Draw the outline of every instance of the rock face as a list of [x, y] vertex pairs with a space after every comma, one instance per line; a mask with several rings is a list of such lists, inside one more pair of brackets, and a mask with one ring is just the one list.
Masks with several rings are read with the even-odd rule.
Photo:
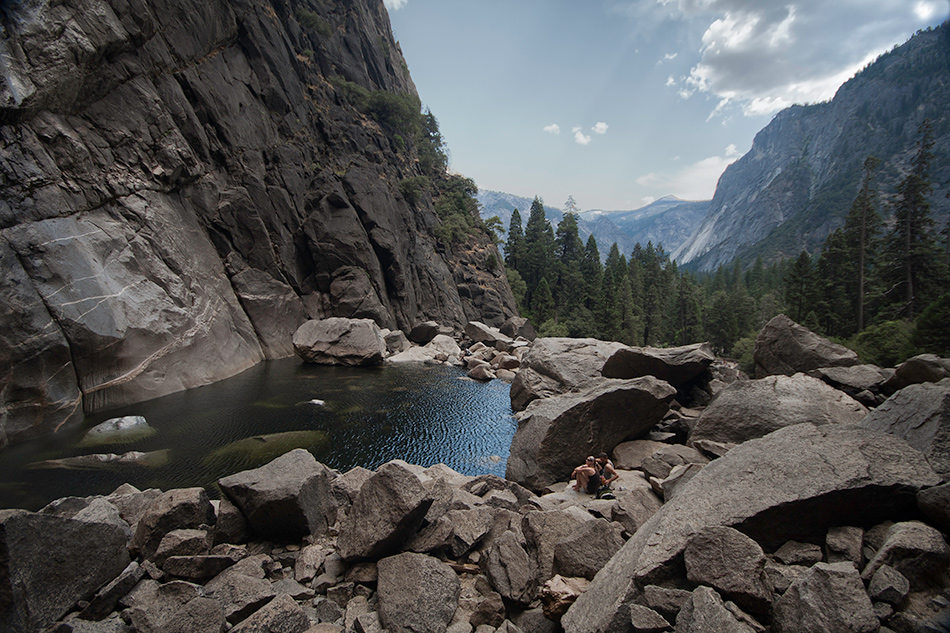
[[702, 413], [690, 434], [690, 441], [694, 443], [701, 440], [737, 443], [765, 435], [780, 428], [806, 422], [814, 424], [858, 424], [867, 414], [867, 409], [854, 399], [819, 380], [803, 374], [791, 376], [775, 376], [749, 381], [737, 381], [722, 391]]
[[379, 561], [379, 607], [380, 621], [386, 629], [395, 633], [438, 633], [445, 630], [456, 610], [460, 592], [460, 583], [453, 570], [444, 563], [430, 556], [412, 553], [403, 553]]
[[919, 452], [894, 437], [852, 426], [802, 424], [776, 431], [765, 437], [746, 442], [708, 465], [631, 537], [627, 543], [595, 577], [591, 585], [561, 620], [567, 633], [604, 633], [618, 606], [650, 585], [659, 584], [675, 575], [684, 552], [694, 535], [709, 527], [733, 527], [762, 544], [775, 548], [789, 539], [812, 539], [845, 516], [856, 522], [871, 524], [887, 516], [912, 514], [915, 509], [915, 490], [938, 484], [940, 479]]
[[516, 411], [524, 410], [531, 401], [570, 391], [589, 379], [601, 377], [604, 364], [617, 350], [626, 346], [620, 343], [600, 341], [596, 339], [540, 338], [534, 341], [522, 359], [522, 366], [511, 387], [512, 408]]
[[925, 455], [935, 470], [946, 477], [950, 477], [950, 380], [945, 379], [938, 383], [924, 383], [911, 385], [900, 390], [873, 411], [860, 423], [862, 427], [892, 434], [902, 438]]
[[327, 319], [306, 321], [294, 334], [293, 343], [296, 353], [307, 362], [321, 364], [359, 366], [380, 364], [386, 352], [386, 344], [379, 328], [372, 319], [352, 319], [337, 317], [332, 317]]
[[772, 375], [788, 375], [826, 367], [846, 367], [860, 364], [860, 360], [855, 352], [841, 345], [834, 343], [814, 333], [782, 314], [772, 318], [760, 332], [757, 338], [753, 355], [756, 367], [756, 377], [761, 378]]
[[621, 441], [635, 437], [646, 432], [661, 420], [676, 392], [669, 384], [651, 377], [626, 380], [606, 380], [585, 391], [560, 395], [534, 402], [520, 415], [507, 464], [506, 477], [536, 491], [569, 476], [574, 467], [583, 463], [586, 456], [612, 450]]
[[290, 336], [307, 318], [372, 318], [382, 327], [404, 329], [429, 319], [459, 327], [470, 319], [498, 326], [516, 311], [503, 271], [485, 272], [488, 261], [499, 254], [486, 236], [442, 250], [433, 235], [440, 222], [429, 200], [406, 200], [398, 183], [419, 175], [414, 144], [399, 150], [396, 136], [412, 137], [363, 114], [347, 97], [349, 86], [415, 97], [415, 90], [381, 2], [369, 0], [305, 7], [279, 2], [168, 0], [93, 0], [84, 4], [6, 4], [2, 48], [10, 53], [0, 84], [0, 135], [5, 149], [0, 164], [0, 347], [11, 351], [0, 363], [0, 445], [47, 432], [86, 413], [152, 398], [234, 375], [263, 359], [291, 355]]

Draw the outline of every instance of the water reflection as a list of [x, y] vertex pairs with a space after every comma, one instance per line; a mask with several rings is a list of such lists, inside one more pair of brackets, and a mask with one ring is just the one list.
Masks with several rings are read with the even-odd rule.
[[[357, 465], [372, 469], [394, 458], [426, 466], [441, 462], [464, 474], [493, 473], [503, 477], [510, 444], [516, 425], [511, 415], [508, 385], [500, 381], [478, 383], [465, 379], [462, 372], [448, 367], [411, 364], [372, 368], [335, 368], [305, 365], [293, 358], [260, 364], [232, 379], [86, 418], [82, 425], [0, 451], [0, 508], [18, 507], [35, 510], [56, 498], [69, 495], [107, 494], [126, 481], [142, 489], [205, 486], [215, 496], [214, 482], [225, 475], [260, 465], [295, 446], [309, 449], [320, 462], [344, 471]], [[106, 419], [126, 415], [143, 415], [156, 433], [129, 443], [99, 446], [94, 449], [79, 447], [85, 432]], [[90, 469], [30, 468], [30, 464], [96, 453], [169, 451], [166, 465], [148, 466], [110, 462]]]

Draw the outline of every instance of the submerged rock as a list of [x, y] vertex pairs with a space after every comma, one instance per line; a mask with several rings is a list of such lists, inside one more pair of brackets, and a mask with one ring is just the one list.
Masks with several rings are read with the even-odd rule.
[[66, 469], [83, 470], [102, 469], [114, 466], [134, 466], [156, 468], [166, 465], [169, 461], [170, 449], [164, 449], [150, 452], [131, 451], [121, 454], [112, 453], [87, 455], [63, 458], [32, 463], [28, 467], [34, 469]]
[[79, 444], [85, 447], [112, 444], [128, 443], [154, 435], [157, 431], [153, 427], [149, 426], [145, 418], [141, 416], [126, 416], [118, 418], [112, 418], [88, 430]]
[[320, 451], [326, 447], [329, 441], [329, 437], [325, 431], [313, 430], [315, 431], [293, 431], [255, 436], [235, 441], [211, 452], [204, 459], [206, 464], [223, 463], [240, 463], [253, 465], [265, 463], [295, 449], [306, 449], [316, 451]]

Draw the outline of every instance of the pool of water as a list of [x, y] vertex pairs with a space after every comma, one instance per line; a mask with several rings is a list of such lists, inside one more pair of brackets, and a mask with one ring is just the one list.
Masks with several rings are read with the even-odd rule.
[[[459, 369], [438, 365], [406, 364], [369, 368], [324, 367], [304, 364], [295, 358], [266, 362], [226, 381], [87, 417], [83, 423], [51, 435], [0, 450], [0, 508], [38, 509], [56, 497], [107, 494], [126, 481], [141, 489], [205, 486], [213, 498], [218, 496], [214, 483], [223, 476], [260, 465], [294, 447], [308, 448], [320, 462], [342, 471], [358, 466], [373, 469], [394, 458], [425, 466], [441, 462], [462, 473], [473, 475], [489, 473], [504, 476], [506, 461], [516, 424], [511, 411], [508, 384], [498, 380], [485, 383], [470, 381]], [[83, 437], [89, 429], [107, 419], [127, 415], [142, 415], [155, 431], [153, 435], [125, 443], [84, 446]], [[102, 465], [92, 468], [37, 467], [41, 462], [97, 453], [125, 453], [129, 451], [149, 452], [153, 465]]]

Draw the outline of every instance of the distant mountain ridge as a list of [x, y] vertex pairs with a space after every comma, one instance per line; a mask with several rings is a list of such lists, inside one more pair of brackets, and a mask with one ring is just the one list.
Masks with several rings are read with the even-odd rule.
[[[606, 258], [612, 244], [616, 243], [623, 254], [629, 254], [637, 243], [644, 246], [649, 242], [663, 246], [667, 253], [677, 247], [694, 232], [705, 216], [710, 201], [685, 201], [673, 196], [666, 196], [638, 209], [632, 210], [589, 210], [578, 213], [578, 226], [581, 239], [585, 242], [592, 233], [595, 237], [602, 259]], [[484, 220], [497, 215], [502, 221], [507, 232], [510, 223], [513, 210], [517, 208], [526, 224], [533, 199], [502, 192], [487, 190], [479, 192], [477, 199], [482, 206], [480, 214]], [[563, 216], [563, 210], [545, 204], [545, 215], [555, 228]]]
[[751, 150], [724, 171], [703, 223], [671, 253], [678, 262], [699, 270], [712, 270], [737, 258], [747, 263], [760, 256], [767, 261], [796, 256], [803, 248], [815, 252], [829, 233], [841, 225], [859, 188], [863, 160], [872, 155], [884, 161], [876, 182], [883, 199], [880, 211], [885, 218], [892, 213], [886, 204], [914, 155], [920, 123], [929, 118], [934, 130], [934, 159], [931, 166], [932, 213], [939, 227], [945, 226], [950, 204], [945, 196], [950, 185], [950, 74], [950, 23], [946, 22], [938, 28], [919, 32], [910, 41], [882, 56], [840, 87], [832, 101], [813, 105], [795, 105], [780, 112], [756, 136]]

